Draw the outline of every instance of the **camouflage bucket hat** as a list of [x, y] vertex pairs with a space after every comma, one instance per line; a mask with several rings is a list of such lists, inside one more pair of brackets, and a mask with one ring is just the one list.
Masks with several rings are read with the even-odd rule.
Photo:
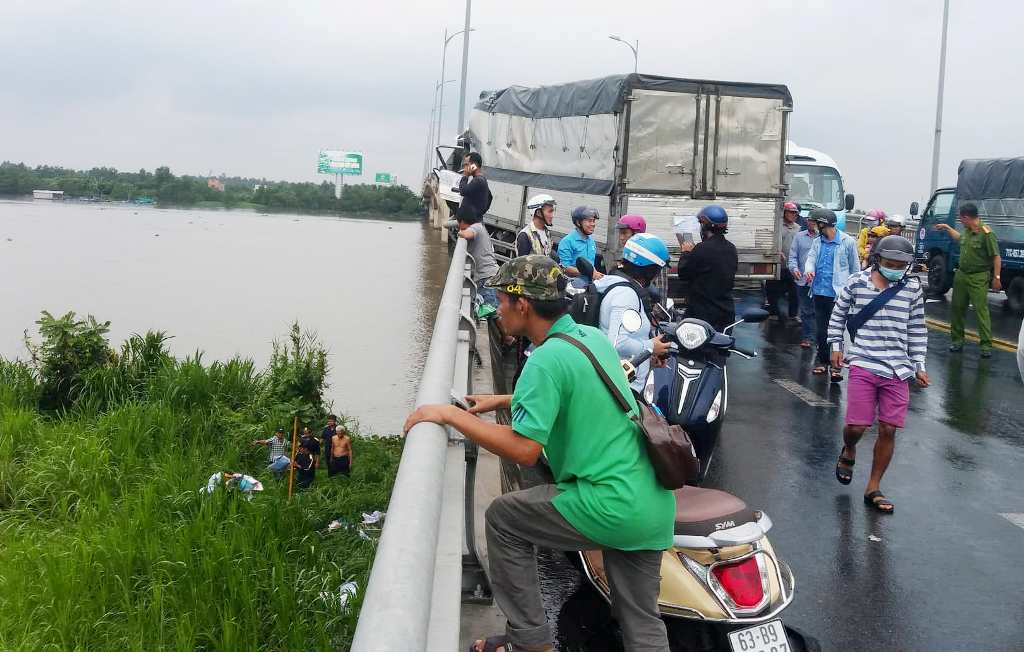
[[504, 264], [494, 276], [486, 282], [486, 286], [511, 295], [546, 301], [561, 299], [564, 289], [565, 283], [561, 268], [549, 257], [541, 255], [530, 255], [515, 258]]

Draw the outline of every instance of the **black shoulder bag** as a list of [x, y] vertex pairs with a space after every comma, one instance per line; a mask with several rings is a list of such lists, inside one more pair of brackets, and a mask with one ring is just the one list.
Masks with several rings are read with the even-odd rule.
[[853, 316], [847, 319], [846, 325], [851, 337], [851, 341], [855, 341], [858, 330], [890, 300], [901, 290], [906, 286], [906, 282], [902, 281], [891, 285], [880, 293], [870, 302], [866, 306]]
[[634, 414], [628, 401], [611, 379], [589, 349], [576, 339], [563, 333], [555, 333], [548, 337], [566, 341], [578, 349], [587, 357], [617, 403], [633, 423], [637, 425], [643, 436], [647, 453], [659, 482], [664, 488], [672, 490], [681, 488], [690, 480], [697, 476], [699, 469], [699, 462], [694, 448], [687, 433], [679, 425], [671, 425], [659, 414], [643, 401], [637, 401], [639, 408], [639, 414]]

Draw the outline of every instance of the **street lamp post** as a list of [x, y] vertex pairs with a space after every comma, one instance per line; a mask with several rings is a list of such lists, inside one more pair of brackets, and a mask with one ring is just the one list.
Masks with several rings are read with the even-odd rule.
[[635, 45], [627, 41], [616, 35], [609, 35], [610, 39], [617, 41], [626, 45], [630, 48], [634, 56], [634, 73], [636, 73], [638, 69], [638, 52], [639, 42], [637, 38]]
[[443, 85], [449, 83], [454, 83], [455, 80], [447, 80], [445, 81], [436, 83], [429, 123], [428, 128], [428, 133], [427, 148], [423, 173], [424, 179], [430, 168], [430, 164], [435, 144], [434, 140], [435, 128], [435, 119], [439, 110], [438, 94], [443, 89]]
[[[446, 50], [449, 43], [453, 38], [467, 32], [466, 30], [459, 31], [449, 36], [446, 28], [444, 34], [444, 40], [442, 49], [441, 70], [440, 79], [444, 80], [445, 76], [446, 58]], [[442, 84], [440, 95], [440, 99], [438, 112], [437, 131], [437, 140], [439, 144], [442, 119], [444, 89]], [[471, 28], [469, 31], [473, 31]]]
[[947, 39], [949, 0], [945, 0], [944, 7], [941, 43], [938, 86], [935, 130], [934, 135], [931, 180], [931, 192], [935, 191], [938, 184], [938, 173], [941, 141], [942, 119]]

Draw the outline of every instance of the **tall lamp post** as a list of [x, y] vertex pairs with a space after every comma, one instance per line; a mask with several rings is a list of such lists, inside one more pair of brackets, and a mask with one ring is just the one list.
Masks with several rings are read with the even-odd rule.
[[624, 44], [631, 49], [634, 56], [634, 73], [636, 73], [638, 68], [638, 52], [639, 42], [637, 38], [635, 45], [627, 41], [616, 35], [609, 35], [610, 39]]
[[931, 182], [931, 193], [936, 190], [938, 183], [938, 174], [941, 139], [944, 86], [947, 40], [949, 0], [945, 0], [943, 18], [941, 42], [937, 101], [936, 118], [933, 147]]
[[428, 135], [427, 148], [423, 173], [424, 179], [430, 169], [430, 163], [435, 145], [434, 143], [435, 123], [435, 117], [439, 111], [438, 98], [439, 91], [442, 90], [444, 84], [450, 83], [454, 83], [455, 80], [447, 80], [443, 82], [438, 82], [435, 86], [435, 90], [428, 129]]
[[[445, 80], [446, 54], [447, 46], [453, 38], [469, 31], [473, 31], [472, 29], [466, 30], [465, 29], [450, 35], [449, 36], [446, 28], [443, 36], [445, 36], [442, 49], [441, 70], [440, 79]], [[437, 130], [437, 135], [436, 137], [439, 144], [442, 119], [444, 89], [442, 84], [440, 92], [440, 98], [438, 111]]]

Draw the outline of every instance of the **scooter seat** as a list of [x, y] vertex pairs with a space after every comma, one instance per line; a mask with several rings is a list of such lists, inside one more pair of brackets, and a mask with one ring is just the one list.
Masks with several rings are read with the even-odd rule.
[[749, 508], [743, 500], [724, 491], [688, 486], [675, 490], [676, 504], [675, 535], [705, 536], [713, 532], [738, 526], [745, 523], [757, 520], [758, 515], [756, 511]]

